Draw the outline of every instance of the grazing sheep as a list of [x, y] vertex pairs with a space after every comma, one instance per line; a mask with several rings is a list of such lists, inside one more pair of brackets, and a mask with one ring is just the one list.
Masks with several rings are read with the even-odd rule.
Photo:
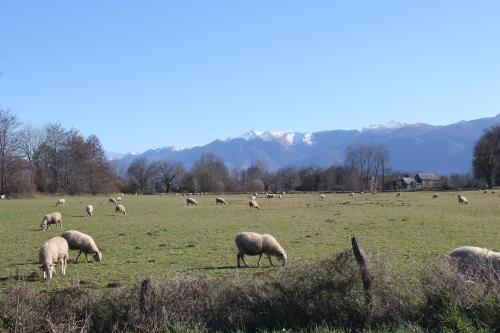
[[59, 224], [62, 231], [62, 216], [60, 212], [51, 212], [53, 213], [46, 214], [43, 218], [42, 222], [40, 226], [43, 230], [48, 229], [46, 230], [50, 230], [50, 226], [55, 223], [56, 229]]
[[159, 196], [164, 197], [168, 194], [164, 193], [160, 193], [162, 194]]
[[259, 210], [261, 209], [257, 202], [254, 200], [250, 200], [249, 202], [249, 206], [252, 210], [259, 209]]
[[192, 205], [197, 206], [198, 204], [196, 200], [194, 198], [188, 197], [186, 200], [186, 202], [187, 206]]
[[461, 204], [468, 205], [468, 201], [466, 197], [465, 197], [460, 194], [457, 195], [458, 199], [459, 205]]
[[360, 195], [364, 195], [366, 193], [364, 191], [360, 191]]
[[278, 197], [280, 199], [282, 199], [283, 195], [281, 194], [279, 194]]
[[439, 194], [435, 193], [436, 194], [433, 194], [432, 198], [434, 199], [439, 198]]
[[100, 262], [102, 258], [102, 254], [96, 245], [95, 242], [91, 236], [75, 230], [69, 230], [60, 235], [68, 242], [69, 249], [74, 250], [79, 250], [78, 256], [76, 257], [75, 262], [78, 262], [78, 259], [82, 252], [84, 253], [86, 258], [87, 262], [91, 262], [90, 261], [87, 256], [90, 253], [96, 262]]
[[281, 195], [285, 196], [287, 194], [285, 193], [287, 192], [283, 191], [282, 190]]
[[275, 195], [270, 193], [266, 193], [266, 198], [274, 198], [275, 196]]
[[216, 203], [216, 205], [226, 205], [226, 201], [221, 197], [219, 197], [215, 199]]
[[492, 190], [491, 193], [494, 194], [496, 193], [496, 190]]
[[484, 248], [469, 246], [462, 246], [457, 248], [456, 248], [449, 253], [449, 257], [457, 258], [460, 262], [463, 268], [475, 270], [481, 266], [491, 267], [500, 274], [500, 253], [489, 250]]
[[484, 190], [483, 193], [486, 194], [488, 193], [488, 190]]
[[135, 196], [138, 196], [138, 194], [139, 193], [135, 192]]
[[67, 261], [69, 257], [68, 250], [68, 245], [67, 241], [63, 238], [58, 236], [50, 239], [45, 242], [42, 246], [39, 251], [39, 257], [40, 267], [43, 271], [44, 279], [51, 279], [53, 274], [55, 270], [55, 265], [57, 262], [61, 262], [61, 273], [64, 277], [66, 270]]
[[117, 204], [115, 208], [115, 216], [119, 214], [122, 215], [126, 215], [126, 211], [125, 207], [121, 204]]
[[355, 195], [354, 191], [353, 193], [352, 191], [349, 195], [352, 197]]
[[399, 191], [396, 195], [397, 197], [401, 196], [401, 193]]
[[274, 266], [271, 260], [271, 256], [276, 256], [283, 267], [287, 261], [287, 253], [285, 251], [274, 237], [268, 234], [260, 234], [252, 232], [242, 232], [235, 237], [235, 242], [238, 249], [237, 260], [237, 267], [240, 268], [240, 258], [248, 268], [249, 266], [244, 257], [246, 255], [260, 255], [257, 264], [260, 268], [260, 261], [263, 253], [267, 255], [271, 266]]
[[325, 194], [320, 194], [320, 200], [326, 199], [325, 198]]
[[65, 199], [62, 198], [60, 199], [56, 202], [56, 206], [61, 205], [65, 205], [65, 201], [66, 203]]
[[86, 211], [89, 216], [93, 216], [93, 210], [94, 210], [93, 206], [89, 204], [89, 205], [86, 206]]
[[115, 198], [109, 198], [108, 202], [109, 204], [113, 204], [116, 205], [117, 203]]

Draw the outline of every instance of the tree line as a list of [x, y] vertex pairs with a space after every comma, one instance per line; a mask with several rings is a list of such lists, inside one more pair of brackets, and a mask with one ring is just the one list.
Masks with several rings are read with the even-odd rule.
[[23, 195], [35, 192], [48, 193], [64, 193], [75, 194], [88, 193], [95, 194], [115, 191], [116, 179], [115, 172], [106, 159], [102, 146], [98, 138], [94, 134], [86, 138], [74, 129], [65, 129], [60, 124], [52, 123], [40, 128], [22, 124], [17, 115], [8, 110], [0, 110], [0, 193], [11, 195]]
[[[94, 135], [85, 138], [76, 129], [65, 129], [60, 124], [52, 123], [40, 128], [22, 124], [16, 115], [8, 110], [0, 109], [0, 194], [23, 195], [35, 192], [45, 193], [94, 194], [118, 191], [131, 193], [180, 192], [248, 192], [315, 191], [354, 191], [399, 190], [399, 178], [409, 174], [391, 170], [389, 153], [383, 145], [363, 144], [346, 147], [344, 163], [324, 168], [315, 166], [285, 167], [273, 172], [269, 171], [264, 161], [258, 161], [246, 168], [231, 168], [217, 155], [210, 153], [202, 155], [189, 170], [177, 161], [149, 161], [143, 158], [137, 158], [128, 166], [125, 179], [119, 178], [107, 159], [99, 139]], [[474, 146], [473, 174], [451, 174], [441, 178], [442, 188], [480, 187], [484, 184], [489, 187], [500, 185], [500, 125], [487, 130]]]

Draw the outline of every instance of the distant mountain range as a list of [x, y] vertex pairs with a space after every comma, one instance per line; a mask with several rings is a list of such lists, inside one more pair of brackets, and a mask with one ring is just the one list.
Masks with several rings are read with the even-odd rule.
[[444, 126], [435, 126], [423, 123], [411, 124], [392, 122], [387, 124], [367, 127], [360, 130], [336, 130], [307, 133], [281, 131], [277, 132], [250, 131], [238, 137], [224, 140], [216, 140], [204, 146], [182, 149], [167, 147], [148, 150], [140, 154], [127, 154], [123, 156], [117, 153], [108, 154], [119, 175], [124, 175], [127, 167], [135, 158], [144, 157], [150, 161], [163, 160], [179, 161], [188, 168], [205, 153], [213, 153], [221, 157], [229, 167], [246, 168], [258, 160], [265, 161], [271, 171], [287, 166], [301, 166], [314, 165], [323, 167], [343, 163], [345, 148], [350, 145], [371, 143], [385, 145], [390, 153], [390, 165], [395, 170], [436, 172], [440, 174], [448, 174], [454, 172], [467, 172], [471, 170], [472, 151], [475, 143], [486, 129], [495, 125], [500, 125], [500, 113], [498, 116], [466, 121]]

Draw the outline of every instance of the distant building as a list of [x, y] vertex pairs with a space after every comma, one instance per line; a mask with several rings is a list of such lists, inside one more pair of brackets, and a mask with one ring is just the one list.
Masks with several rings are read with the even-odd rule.
[[417, 173], [415, 177], [415, 178], [417, 189], [432, 189], [441, 188], [441, 179], [437, 174], [433, 173]]
[[416, 180], [412, 177], [401, 177], [400, 180], [400, 188], [403, 190], [412, 190], [416, 188]]

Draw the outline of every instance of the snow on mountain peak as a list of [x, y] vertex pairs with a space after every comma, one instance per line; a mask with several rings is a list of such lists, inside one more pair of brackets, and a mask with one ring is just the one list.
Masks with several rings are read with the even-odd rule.
[[377, 124], [373, 124], [367, 127], [363, 128], [363, 130], [378, 131], [386, 131], [395, 130], [409, 125], [410, 124], [394, 121], [390, 121], [386, 123]]
[[312, 144], [312, 133], [301, 133], [290, 131], [260, 131], [252, 130], [237, 137], [239, 139], [243, 139], [247, 141], [255, 139], [260, 139], [264, 141], [275, 141], [280, 143], [286, 146], [296, 144], [301, 142], [307, 144]]

